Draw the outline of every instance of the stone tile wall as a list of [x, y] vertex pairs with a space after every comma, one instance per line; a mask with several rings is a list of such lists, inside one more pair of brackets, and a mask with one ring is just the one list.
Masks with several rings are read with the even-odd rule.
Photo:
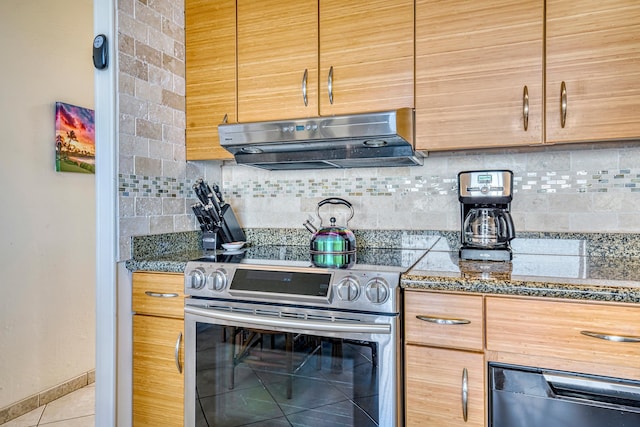
[[117, 4], [118, 34], [117, 44], [119, 111], [119, 173], [120, 259], [130, 259], [130, 237], [134, 235], [155, 234], [195, 229], [195, 220], [190, 211], [191, 184], [199, 177], [219, 177], [219, 162], [187, 163], [185, 159], [185, 76], [184, 3], [170, 0], [119, 0]]
[[516, 229], [520, 231], [640, 233], [640, 148], [636, 142], [613, 145], [589, 145], [501, 151], [430, 154], [423, 167], [405, 168], [266, 172], [252, 168], [217, 162], [186, 162], [184, 146], [185, 113], [184, 108], [185, 81], [184, 14], [183, 3], [170, 0], [118, 0], [119, 132], [119, 174], [120, 260], [131, 258], [130, 236], [186, 231], [198, 228], [190, 207], [195, 200], [190, 189], [197, 178], [203, 177], [210, 182], [222, 182], [222, 190], [238, 215], [242, 226], [249, 228], [298, 228], [309, 217], [314, 218], [317, 201], [330, 196], [343, 196], [354, 204], [355, 216], [348, 226], [355, 229], [458, 230], [460, 221], [456, 190], [456, 175], [461, 170], [497, 168], [512, 169], [515, 174], [515, 193], [512, 208]]

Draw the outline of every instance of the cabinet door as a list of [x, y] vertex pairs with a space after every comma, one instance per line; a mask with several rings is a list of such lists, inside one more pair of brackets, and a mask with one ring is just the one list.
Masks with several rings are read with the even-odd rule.
[[544, 2], [540, 0], [475, 1], [471, 0], [417, 0], [416, 5], [416, 140], [418, 149], [438, 150], [513, 146], [542, 143], [542, 83]]
[[[640, 137], [640, 39], [640, 3], [636, 0], [575, 0], [569, 1], [547, 0], [546, 49], [547, 53], [546, 76], [546, 130], [548, 142], [572, 142], [629, 138]], [[566, 116], [564, 128], [562, 124], [561, 87], [563, 81], [566, 86]]]
[[143, 315], [133, 315], [133, 425], [137, 427], [146, 426], [154, 427], [161, 426], [183, 426], [184, 396], [184, 380], [183, 375], [178, 369], [176, 358], [176, 346], [179, 346], [178, 356], [181, 368], [184, 361], [182, 336], [183, 332], [183, 320]]
[[219, 159], [231, 159], [232, 155], [220, 146], [217, 127], [227, 116], [227, 122], [236, 123], [236, 87], [235, 0], [185, 0], [185, 40], [186, 128], [186, 160]]
[[[238, 121], [243, 122], [311, 117], [318, 115], [317, 99], [318, 33], [318, 0], [305, 0], [287, 3], [277, 0], [237, 0], [238, 60]], [[306, 86], [306, 106], [303, 94], [303, 86]]]
[[[320, 114], [327, 115], [388, 110], [414, 106], [414, 0], [399, 0], [391, 2], [384, 0], [361, 1], [353, 0], [320, 0], [320, 71], [319, 80]], [[329, 101], [328, 90], [328, 78], [332, 68], [332, 81], [333, 104]]]
[[[406, 349], [406, 426], [425, 427], [484, 426], [484, 391], [485, 373], [483, 354], [408, 345]], [[464, 413], [463, 383], [466, 379], [467, 387], [466, 410], [467, 418], [465, 422]]]

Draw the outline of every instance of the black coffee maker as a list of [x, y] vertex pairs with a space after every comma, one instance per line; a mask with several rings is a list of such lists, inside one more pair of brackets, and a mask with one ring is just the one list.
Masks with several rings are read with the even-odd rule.
[[513, 185], [513, 173], [508, 170], [481, 170], [479, 171], [465, 171], [458, 174], [459, 201], [461, 202], [461, 241], [462, 245], [459, 252], [460, 260], [511, 261], [512, 257], [510, 242], [515, 236], [513, 221], [510, 212], [510, 203], [512, 199]]

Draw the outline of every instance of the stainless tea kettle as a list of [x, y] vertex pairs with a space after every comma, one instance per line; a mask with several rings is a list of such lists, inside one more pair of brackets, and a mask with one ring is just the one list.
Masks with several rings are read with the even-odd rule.
[[305, 228], [313, 234], [310, 243], [310, 251], [313, 264], [319, 267], [342, 268], [347, 268], [355, 262], [356, 242], [354, 233], [346, 227], [336, 225], [336, 217], [330, 217], [330, 226], [324, 226], [319, 211], [321, 207], [327, 204], [337, 204], [347, 206], [350, 210], [350, 215], [346, 222], [348, 223], [354, 216], [354, 211], [351, 203], [341, 198], [327, 198], [318, 203], [316, 210], [316, 214], [320, 221], [320, 227], [318, 230], [308, 219], [304, 224]]
[[465, 218], [463, 226], [464, 239], [464, 243], [469, 246], [491, 248], [508, 244], [511, 240], [515, 238], [515, 232], [512, 217], [508, 211], [500, 208], [484, 207], [470, 209]]

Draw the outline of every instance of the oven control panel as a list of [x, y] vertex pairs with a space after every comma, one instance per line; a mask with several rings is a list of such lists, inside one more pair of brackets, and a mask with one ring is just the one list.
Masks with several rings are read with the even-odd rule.
[[247, 302], [268, 303], [278, 303], [322, 308], [385, 313], [399, 313], [400, 309], [400, 273], [387, 271], [339, 270], [294, 266], [289, 268], [244, 264], [230, 264], [200, 261], [190, 261], [185, 270], [185, 293], [192, 297], [212, 299], [227, 299]]

